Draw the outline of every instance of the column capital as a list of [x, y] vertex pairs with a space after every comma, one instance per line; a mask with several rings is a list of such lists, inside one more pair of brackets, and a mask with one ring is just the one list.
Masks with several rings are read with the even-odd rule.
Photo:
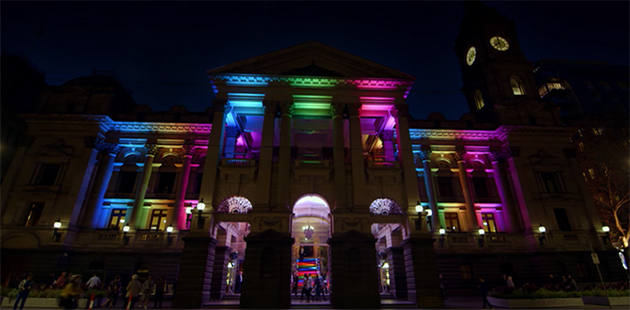
[[502, 148], [501, 150], [493, 151], [491, 151], [488, 155], [492, 163], [497, 162], [503, 159], [507, 159], [512, 157], [512, 154], [510, 148]]
[[146, 144], [144, 148], [147, 155], [148, 157], [149, 155], [153, 156], [157, 155], [159, 151], [159, 146], [156, 144]]
[[430, 156], [432, 152], [431, 150], [421, 150], [417, 153], [419, 157], [422, 161], [430, 161]]
[[228, 101], [224, 99], [214, 99], [213, 102], [213, 107], [215, 112], [220, 112], [227, 113], [231, 111], [231, 107]]
[[225, 128], [225, 132], [227, 136], [227, 137], [234, 138], [238, 137], [240, 135], [240, 131], [238, 127], [234, 126], [229, 126]]
[[184, 156], [188, 156], [193, 157], [195, 153], [196, 149], [197, 148], [193, 145], [183, 145], [182, 148], [184, 151]]
[[277, 101], [265, 100], [262, 103], [264, 107], [264, 114], [276, 114], [276, 113], [278, 109], [278, 103]]
[[396, 118], [409, 117], [408, 106], [406, 105], [397, 105], [396, 107], [391, 110], [391, 114]]
[[453, 154], [453, 155], [455, 159], [459, 164], [459, 162], [463, 162], [465, 161], [464, 156], [466, 153], [466, 151], [455, 151]]
[[282, 114], [285, 115], [291, 116], [293, 115], [295, 110], [295, 106], [293, 102], [291, 101], [283, 101], [279, 103], [279, 104]]
[[329, 112], [331, 117], [333, 118], [339, 116], [339, 117], [343, 116], [343, 113], [346, 105], [343, 103], [331, 103], [330, 105]]
[[91, 139], [87, 138], [89, 139], [86, 139], [86, 145], [88, 145], [88, 147], [92, 147], [100, 152], [106, 153], [112, 155], [117, 155], [120, 151], [123, 148], [117, 143], [106, 143], [104, 139], [103, 138], [99, 138]]
[[348, 114], [351, 116], [359, 116], [361, 111], [362, 104], [360, 103], [347, 103], [346, 105], [348, 109]]

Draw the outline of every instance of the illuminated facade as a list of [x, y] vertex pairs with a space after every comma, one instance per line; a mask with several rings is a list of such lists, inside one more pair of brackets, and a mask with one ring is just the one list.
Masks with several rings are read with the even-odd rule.
[[[46, 274], [53, 270], [107, 270], [109, 274], [165, 274], [168, 280], [179, 278], [173, 304], [175, 308], [197, 307], [236, 291], [235, 275], [242, 270], [244, 276], [240, 304], [243, 308], [290, 308], [290, 274], [297, 270], [301, 275], [319, 270], [327, 274], [333, 308], [380, 308], [380, 293], [424, 307], [441, 307], [439, 273], [452, 292], [474, 290], [474, 276], [494, 277], [506, 272], [530, 282], [549, 273], [589, 274], [589, 241], [598, 252], [607, 248], [598, 234], [601, 226], [574, 159], [567, 150], [572, 147], [556, 113], [535, 97], [533, 78], [519, 55], [505, 80], [472, 85], [474, 73], [465, 72], [464, 93], [469, 96], [472, 113], [457, 121], [447, 121], [437, 113], [428, 120], [410, 120], [405, 99], [415, 79], [403, 73], [316, 42], [310, 42], [207, 71], [217, 98], [205, 112], [193, 113], [176, 106], [167, 113], [155, 113], [123, 96], [110, 94], [123, 91], [100, 76], [77, 79], [42, 95], [41, 114], [24, 115], [29, 143], [20, 147], [2, 186], [3, 270], [20, 270]], [[505, 49], [501, 39], [491, 46], [484, 37], [469, 35], [470, 41], [459, 38], [456, 49], [464, 70], [482, 62], [491, 48]], [[509, 52], [519, 47], [515, 38], [499, 32], [509, 44]], [[476, 44], [476, 59], [468, 62], [466, 51]], [[494, 118], [496, 122], [477, 122], [475, 118]], [[58, 230], [51, 227], [58, 218], [62, 224]], [[606, 276], [616, 271], [612, 261]], [[86, 91], [91, 81], [100, 85]], [[476, 88], [484, 97], [480, 106]]]

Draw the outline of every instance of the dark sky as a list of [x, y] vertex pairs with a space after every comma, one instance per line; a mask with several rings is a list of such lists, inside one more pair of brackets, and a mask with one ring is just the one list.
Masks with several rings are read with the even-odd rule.
[[[70, 79], [91, 74], [93, 69], [114, 70], [134, 93], [133, 98], [140, 104], [147, 104], [155, 110], [167, 110], [174, 105], [181, 104], [191, 111], [203, 111], [213, 99], [212, 90], [205, 74], [206, 70], [301, 43], [314, 40], [415, 76], [416, 81], [408, 100], [414, 118], [425, 118], [432, 112], [441, 112], [449, 119], [458, 119], [467, 110], [463, 95], [458, 92], [462, 84], [456, 56], [452, 50], [463, 15], [463, 4], [458, 2], [269, 2], [13, 2], [2, 1], [1, 39], [2, 49], [8, 52], [24, 51], [36, 65], [45, 71], [49, 85], [59, 85]], [[598, 2], [563, 1], [559, 2], [533, 1], [520, 2], [504, 1], [500, 2], [484, 2], [516, 22], [518, 38], [528, 59], [533, 62], [545, 58], [607, 61], [612, 64], [629, 65], [629, 5], [628, 1]]]

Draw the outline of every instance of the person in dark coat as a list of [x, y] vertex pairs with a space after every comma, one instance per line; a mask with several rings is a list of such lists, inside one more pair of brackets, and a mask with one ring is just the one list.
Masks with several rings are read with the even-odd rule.
[[238, 272], [240, 273], [236, 275], [235, 284], [235, 293], [240, 294], [241, 292], [242, 286], [243, 274], [242, 270]]
[[155, 309], [158, 308], [162, 309], [162, 303], [164, 298], [164, 294], [166, 289], [166, 282], [163, 277], [159, 277], [158, 281], [156, 282], [155, 295], [154, 304], [153, 308]]
[[24, 307], [25, 302], [33, 286], [33, 276], [32, 274], [28, 274], [27, 278], [22, 281], [21, 282], [18, 287], [18, 292], [13, 309], [17, 309], [18, 305], [19, 303], [20, 305], [20, 309], [23, 309]]
[[[487, 298], [489, 291], [488, 285], [486, 284], [484, 279], [480, 277], [479, 280], [479, 284], [478, 286], [480, 290], [480, 295], [481, 293], [483, 301], [483, 304], [482, 308], [485, 309], [493, 309], [492, 305], [489, 302]], [[488, 307], [485, 306], [487, 305]]]

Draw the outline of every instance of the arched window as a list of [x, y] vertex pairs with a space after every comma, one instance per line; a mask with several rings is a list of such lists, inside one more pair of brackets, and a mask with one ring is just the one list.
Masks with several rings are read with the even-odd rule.
[[482, 94], [480, 90], [476, 90], [474, 94], [474, 99], [476, 104], [477, 110], [479, 110], [485, 106]]
[[370, 212], [376, 215], [402, 214], [402, 210], [400, 206], [394, 201], [390, 199], [384, 198], [380, 198], [374, 200], [370, 206]]
[[510, 77], [510, 84], [514, 95], [516, 96], [525, 95], [525, 91], [523, 85], [523, 84], [520, 79], [516, 77], [512, 77], [511, 79]]
[[247, 213], [253, 208], [251, 202], [247, 198], [239, 196], [236, 196], [225, 199], [218, 207], [216, 212], [220, 213], [244, 214]]

